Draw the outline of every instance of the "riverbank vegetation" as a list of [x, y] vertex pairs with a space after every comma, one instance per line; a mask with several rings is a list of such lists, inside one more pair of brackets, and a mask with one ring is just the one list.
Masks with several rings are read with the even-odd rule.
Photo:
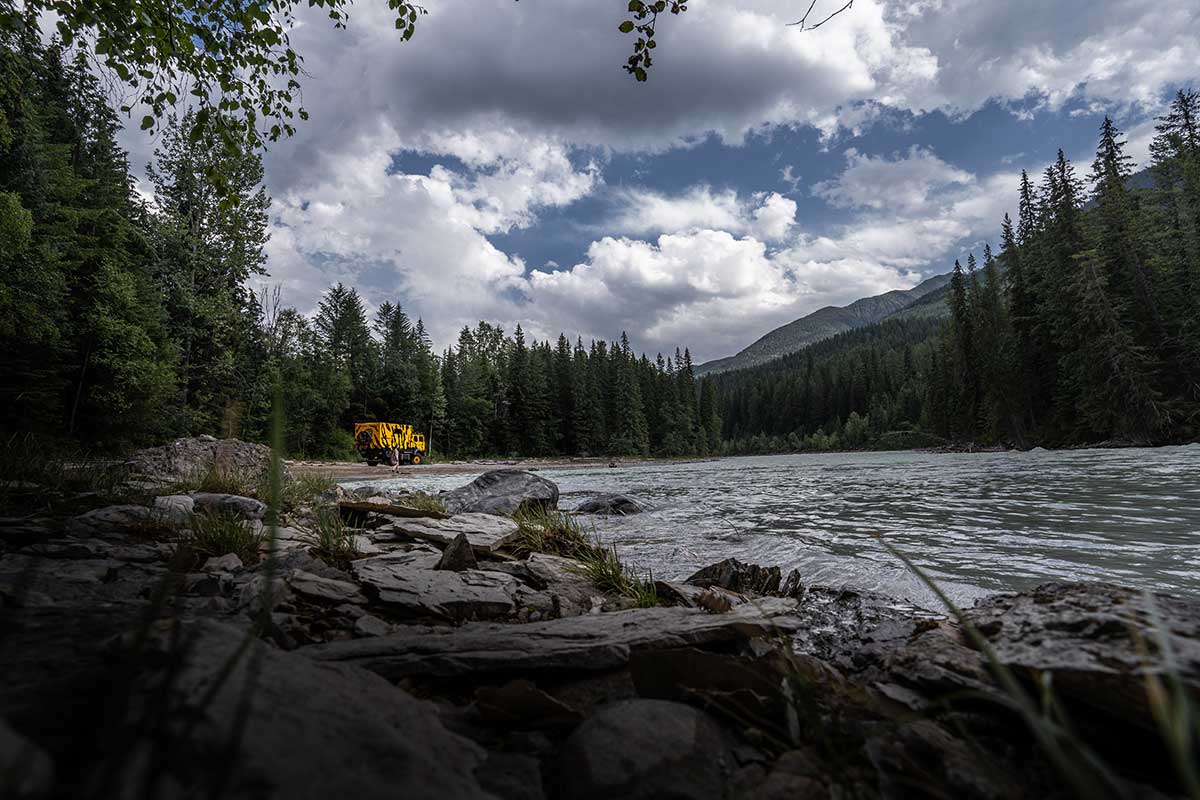
[[1025, 173], [1020, 181], [1018, 220], [1004, 219], [1001, 250], [955, 263], [942, 315], [925, 306], [894, 320], [846, 333], [766, 365], [716, 376], [722, 406], [724, 451], [732, 453], [954, 445], [1067, 446], [1100, 443], [1160, 444], [1195, 440], [1200, 433], [1200, 125], [1200, 93], [1181, 90], [1158, 125], [1149, 168], [1135, 175], [1120, 131], [1106, 118], [1088, 180], [1089, 191], [1061, 150], [1038, 184]]
[[[352, 423], [379, 419], [410, 422], [430, 438], [435, 455], [691, 455], [712, 453], [719, 441], [715, 393], [698, 389], [687, 351], [655, 360], [635, 355], [629, 341], [527, 340], [519, 325], [511, 334], [488, 322], [462, 331], [455, 346], [437, 355], [420, 318], [411, 319], [401, 303], [381, 298], [372, 310], [354, 288], [339, 284], [328, 290], [311, 318], [282, 304], [279, 292], [256, 293], [252, 287], [269, 279], [264, 248], [270, 229], [261, 160], [251, 142], [238, 141], [229, 130], [208, 130], [191, 114], [169, 119], [147, 173], [152, 199], [137, 191], [126, 155], [116, 143], [120, 120], [85, 60], [27, 30], [0, 38], [0, 413], [0, 431], [35, 433], [42, 449], [81, 446], [106, 453], [202, 432], [266, 442], [274, 385], [284, 386], [285, 446], [289, 455], [353, 458]], [[210, 178], [224, 176], [219, 192]]]

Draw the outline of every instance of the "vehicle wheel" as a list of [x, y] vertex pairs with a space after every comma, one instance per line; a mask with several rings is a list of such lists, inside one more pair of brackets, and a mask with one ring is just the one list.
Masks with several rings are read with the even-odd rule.
[[370, 466], [376, 466], [379, 462], [375, 460], [368, 460], [367, 463]]
[[419, 455], [413, 455], [411, 464], [418, 465], [422, 463], [422, 457]]

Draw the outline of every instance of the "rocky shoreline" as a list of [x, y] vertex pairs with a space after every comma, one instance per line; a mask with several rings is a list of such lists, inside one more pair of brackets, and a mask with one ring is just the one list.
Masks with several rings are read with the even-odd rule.
[[[578, 558], [532, 549], [521, 513], [556, 511], [558, 487], [529, 471], [497, 470], [420, 508], [404, 496], [338, 489], [296, 504], [254, 554], [196, 557], [168, 533], [212, 512], [268, 534], [268, 507], [253, 497], [195, 490], [78, 513], [0, 518], [0, 795], [7, 797], [329, 797], [483, 798], [1128, 797], [1183, 796], [1198, 737], [1165, 740], [1160, 732], [1200, 698], [1200, 603], [1098, 583], [1052, 583], [1022, 594], [991, 596], [954, 618], [866, 592], [808, 585], [802, 576], [728, 559], [679, 582], [656, 581], [638, 595], [602, 590]], [[139, 472], [162, 487], [204, 458], [262, 472], [270, 452], [209, 441], [141, 457]], [[330, 524], [345, 533], [349, 554], [330, 556], [312, 532]], [[636, 513], [636, 499], [596, 497], [591, 512]]]

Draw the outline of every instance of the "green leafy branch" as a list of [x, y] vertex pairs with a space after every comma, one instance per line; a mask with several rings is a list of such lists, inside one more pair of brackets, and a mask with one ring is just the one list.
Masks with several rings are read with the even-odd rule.
[[627, 7], [630, 17], [617, 26], [620, 32], [627, 34], [636, 32], [638, 36], [635, 42], [633, 51], [623, 68], [640, 82], [646, 81], [648, 77], [647, 71], [652, 65], [653, 61], [651, 53], [657, 46], [655, 32], [659, 14], [669, 12], [674, 15], [686, 12], [688, 0], [658, 0], [649, 3], [642, 0], [630, 0]]

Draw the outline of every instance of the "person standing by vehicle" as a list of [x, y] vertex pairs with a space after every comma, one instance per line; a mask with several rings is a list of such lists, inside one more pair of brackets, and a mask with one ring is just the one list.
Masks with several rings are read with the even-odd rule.
[[400, 453], [398, 447], [393, 447], [389, 453], [389, 458], [391, 466], [391, 470], [394, 474], [399, 472], [400, 464]]

